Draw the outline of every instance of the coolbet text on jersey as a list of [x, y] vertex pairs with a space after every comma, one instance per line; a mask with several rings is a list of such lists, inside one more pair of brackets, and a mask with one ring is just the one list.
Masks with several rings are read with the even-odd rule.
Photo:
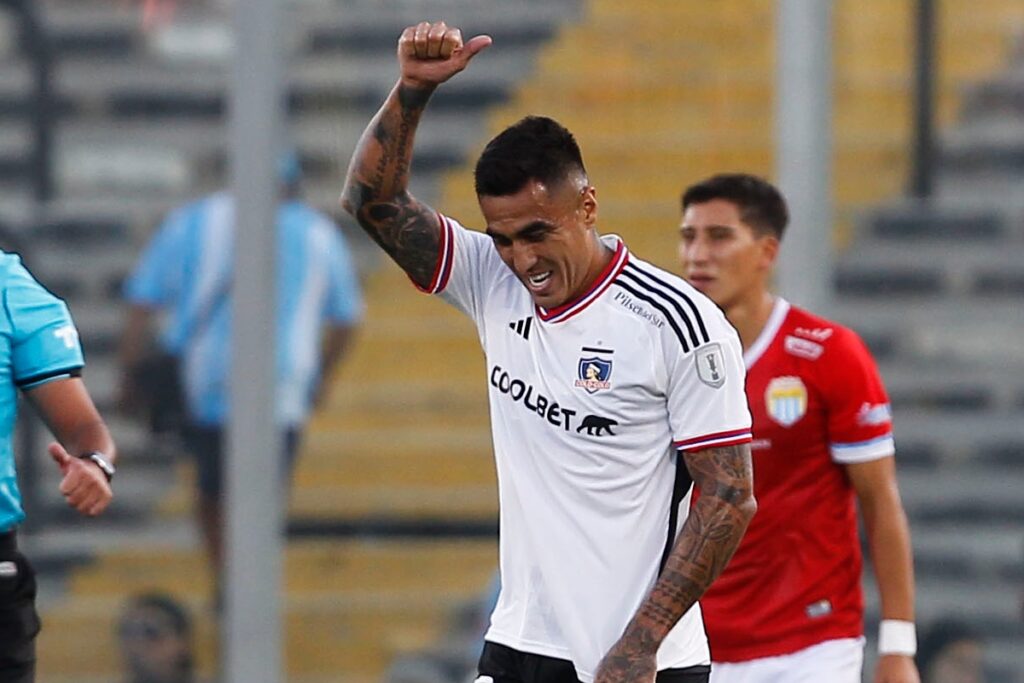
[[754, 425], [753, 458], [755, 494], [760, 506], [731, 562], [701, 600], [715, 662], [737, 662], [792, 653], [827, 640], [859, 637], [863, 634], [861, 578], [862, 564], [853, 491], [842, 465], [891, 456], [894, 452], [889, 401], [875, 365], [865, 346], [853, 331], [792, 306], [780, 298], [758, 340], [747, 350], [744, 359], [747, 369], [747, 394]]
[[[623, 242], [611, 235], [601, 239], [615, 253], [608, 267], [581, 298], [549, 311], [535, 305], [527, 289], [501, 260], [489, 238], [442, 216], [441, 254], [429, 292], [438, 293], [473, 319], [486, 355], [489, 398], [499, 488], [501, 592], [485, 639], [520, 651], [573, 661], [580, 680], [591, 681], [598, 663], [619, 637], [654, 583], [688, 512], [692, 482], [677, 452], [749, 442], [750, 418], [743, 391], [744, 373], [738, 336], [715, 305], [679, 278], [630, 255]], [[710, 663], [699, 605], [680, 620], [658, 651], [658, 669], [685, 667]]]

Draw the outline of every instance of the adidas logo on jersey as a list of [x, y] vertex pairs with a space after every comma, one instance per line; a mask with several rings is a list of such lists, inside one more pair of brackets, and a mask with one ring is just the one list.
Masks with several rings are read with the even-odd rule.
[[516, 321], [510, 322], [508, 326], [517, 334], [528, 340], [532, 324], [532, 316]]
[[827, 340], [833, 335], [833, 328], [811, 328], [797, 327], [794, 334], [796, 334], [818, 342], [823, 342]]

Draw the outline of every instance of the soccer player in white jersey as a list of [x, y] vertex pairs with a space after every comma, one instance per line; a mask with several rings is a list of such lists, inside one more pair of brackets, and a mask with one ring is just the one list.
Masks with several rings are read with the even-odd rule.
[[[411, 196], [407, 188], [415, 130], [432, 92], [492, 42], [484, 35], [463, 43], [460, 30], [426, 22], [404, 30], [397, 47], [401, 78], [367, 128], [352, 158], [342, 203], [422, 290], [440, 295], [473, 319], [485, 351], [494, 447], [499, 480], [501, 590], [479, 666], [481, 683], [654, 683], [707, 681], [710, 659], [697, 600], [728, 561], [755, 510], [750, 469], [750, 418], [743, 392], [744, 374], [738, 337], [715, 305], [680, 279], [632, 256], [618, 237], [597, 235], [597, 198], [572, 135], [553, 120], [529, 116], [490, 141], [478, 161], [474, 180], [487, 233], [466, 229]], [[690, 493], [695, 483], [704, 494], [691, 510]]]
[[771, 683], [797, 681], [860, 683], [863, 653], [863, 599], [861, 589], [861, 557], [855, 499], [863, 515], [881, 599], [880, 655], [874, 683], [918, 683], [914, 661], [914, 592], [909, 533], [896, 482], [889, 401], [871, 354], [853, 331], [801, 309], [770, 293], [769, 283], [788, 216], [785, 201], [774, 185], [748, 174], [722, 174], [693, 185], [683, 193], [680, 253], [684, 277], [720, 305], [740, 334], [747, 371], [746, 389], [753, 420], [753, 458], [758, 512], [728, 567], [702, 600], [713, 660], [712, 683]]

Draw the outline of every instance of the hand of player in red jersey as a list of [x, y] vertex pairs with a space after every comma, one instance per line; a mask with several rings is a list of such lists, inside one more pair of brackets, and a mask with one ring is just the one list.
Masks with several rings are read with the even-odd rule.
[[423, 22], [405, 29], [398, 42], [398, 57], [403, 83], [415, 87], [436, 87], [464, 69], [473, 57], [492, 43], [491, 37], [484, 35], [476, 36], [464, 44], [460, 28], [449, 28], [445, 22], [430, 23]]
[[909, 656], [889, 654], [881, 656], [877, 662], [874, 683], [920, 683], [920, 678], [913, 658]]
[[104, 511], [112, 500], [112, 490], [104, 474], [94, 463], [72, 456], [58, 442], [50, 443], [48, 450], [64, 476], [58, 488], [70, 506], [83, 515], [96, 516]]

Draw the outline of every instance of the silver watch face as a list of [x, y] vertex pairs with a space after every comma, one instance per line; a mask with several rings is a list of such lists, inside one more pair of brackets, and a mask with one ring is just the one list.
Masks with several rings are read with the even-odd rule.
[[87, 458], [99, 466], [102, 471], [109, 477], [115, 473], [115, 469], [112, 464], [108, 461], [100, 454], [95, 452], [86, 455]]

